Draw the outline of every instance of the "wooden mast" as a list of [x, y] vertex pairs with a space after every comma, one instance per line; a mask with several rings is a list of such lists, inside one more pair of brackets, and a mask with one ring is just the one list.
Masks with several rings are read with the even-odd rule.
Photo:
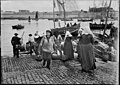
[[[103, 10], [102, 8], [101, 15], [100, 24], [101, 24], [103, 17]], [[105, 0], [103, 0], [102, 5], [103, 8], [104, 1]]]
[[53, 18], [54, 28], [55, 30], [55, 12], [54, 14], [55, 9], [54, 11], [55, 5], [55, 1], [53, 0]]
[[[93, 13], [94, 17], [92, 18], [96, 19], [96, 13], [94, 9], [93, 10], [94, 12]], [[96, 8], [95, 0], [94, 0], [93, 7]]]
[[64, 17], [64, 25], [65, 23], [64, 28], [66, 24], [66, 20], [65, 7], [65, 2], [64, 0], [62, 4], [59, 0], [56, 1], [62, 6]]
[[63, 2], [63, 6], [64, 14], [64, 25], [65, 23], [64, 27], [66, 24], [66, 16], [65, 11], [65, 7], [64, 3], [66, 2]]
[[[105, 27], [103, 33], [103, 37], [105, 35], [106, 27], [107, 29], [107, 24], [109, 13], [110, 8], [111, 4], [111, 1], [113, 0], [110, 0], [109, 6], [107, 12], [106, 20], [105, 23]], [[103, 40], [104, 42], [105, 38], [105, 36]]]

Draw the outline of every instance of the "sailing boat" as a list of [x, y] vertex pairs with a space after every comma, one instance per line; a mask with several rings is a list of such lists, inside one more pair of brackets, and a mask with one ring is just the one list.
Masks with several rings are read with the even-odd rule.
[[56, 19], [50, 18], [47, 20], [54, 20], [56, 23], [58, 21], [57, 17]]
[[20, 24], [12, 26], [12, 29], [16, 29], [19, 30], [24, 28], [24, 26]]
[[[93, 30], [104, 30], [105, 26], [105, 24], [101, 23], [103, 24], [99, 23], [101, 24], [93, 23], [88, 24], [90, 25], [90, 29]], [[111, 23], [107, 24], [107, 29], [110, 29], [113, 24], [114, 23]]]
[[[106, 38], [105, 36], [106, 32], [105, 34], [106, 29], [112, 28], [108, 26], [110, 26], [111, 25], [112, 27], [112, 24], [113, 23], [107, 24], [109, 11], [110, 10], [111, 2], [113, 0], [110, 0], [109, 6], [106, 8], [108, 8], [107, 15], [105, 22], [105, 24], [101, 25], [103, 24], [90, 24], [91, 27], [92, 25], [91, 29], [95, 29], [96, 30], [97, 29], [98, 30], [102, 29], [103, 30], [103, 34], [97, 34], [99, 35], [95, 37], [97, 37], [97, 41], [95, 46], [94, 44], [94, 48], [95, 56], [102, 59], [105, 63], [106, 62], [109, 60], [110, 61], [116, 61], [116, 59], [117, 53], [116, 55], [117, 50], [115, 50], [115, 47], [113, 42], [109, 34]], [[114, 51], [115, 52], [111, 51], [109, 53], [106, 51], [109, 47], [110, 43], [113, 47]], [[110, 57], [106, 57], [106, 55], [109, 55], [110, 53]]]
[[31, 17], [29, 15], [28, 20], [28, 22], [31, 22]]
[[[72, 18], [68, 18], [64, 21], [70, 21], [72, 21]], [[63, 21], [65, 20], [62, 18], [61, 21]]]
[[[64, 19], [64, 27], [61, 27], [61, 28], [55, 28], [55, 16], [54, 16], [55, 1], [53, 0], [53, 17], [54, 17], [54, 20], [53, 21], [54, 21], [54, 28], [50, 30], [52, 31], [53, 34], [54, 32], [59, 32], [61, 35], [65, 35], [65, 33], [66, 31], [70, 31], [72, 34], [73, 32], [78, 31], [79, 28], [80, 27], [80, 24], [72, 25], [73, 26], [67, 27], [65, 26], [66, 25], [66, 20], [68, 19], [66, 18], [67, 16], [66, 16], [66, 9], [67, 9], [66, 6], [68, 2], [69, 5], [73, 5], [73, 3], [75, 3], [75, 0], [56, 0], [56, 3], [57, 3], [60, 13], [59, 15], [61, 15], [61, 18], [63, 18]], [[75, 8], [75, 6], [73, 7], [72, 8]], [[67, 6], [68, 7], [68, 6]], [[70, 9], [71, 9], [71, 8]]]
[[[91, 30], [104, 30], [105, 26], [106, 25], [106, 30], [107, 29], [110, 29], [113, 24], [114, 23], [111, 23], [107, 24], [108, 25], [105, 24], [104, 23], [100, 24], [102, 23], [98, 24], [96, 22], [94, 23], [90, 23], [89, 25]], [[95, 11], [93, 10], [101, 11], [101, 15], [104, 10], [105, 12], [106, 13], [108, 9], [111, 9], [108, 7], [100, 7], [98, 8], [94, 7], [96, 8], [92, 8], [88, 9], [91, 10]], [[103, 16], [101, 16], [101, 20], [99, 21], [103, 22], [104, 20], [103, 21]]]
[[35, 15], [35, 20], [38, 21], [38, 10]]

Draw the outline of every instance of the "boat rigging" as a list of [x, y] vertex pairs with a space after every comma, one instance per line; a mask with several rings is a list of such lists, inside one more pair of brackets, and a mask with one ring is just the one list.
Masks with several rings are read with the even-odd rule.
[[[60, 18], [60, 15], [62, 20], [62, 17], [65, 17], [63, 19], [64, 21], [64, 27], [59, 28], [55, 28], [55, 21], [56, 17], [55, 19], [55, 13], [54, 12], [55, 12], [54, 8], [56, 7], [55, 2], [55, 0], [53, 0], [53, 16], [54, 20], [53, 19], [54, 25], [54, 29], [51, 29], [51, 30], [53, 33], [57, 31], [61, 33], [60, 34], [64, 35], [66, 31], [68, 31], [72, 32], [77, 29], [78, 30], [80, 26], [80, 24], [76, 24], [76, 26], [66, 27], [65, 28], [66, 23], [66, 19], [67, 21], [68, 19], [66, 15], [66, 10], [70, 7], [72, 6], [70, 5], [74, 5], [72, 3], [76, 2], [73, 0], [56, 0], [57, 5], [59, 9], [59, 14], [60, 12], [59, 16]], [[61, 23], [59, 22], [58, 22], [59, 24]], [[67, 4], [68, 3], [70, 4]], [[67, 6], [67, 7], [66, 8], [66, 6]], [[62, 16], [62, 15], [63, 15], [63, 16]]]

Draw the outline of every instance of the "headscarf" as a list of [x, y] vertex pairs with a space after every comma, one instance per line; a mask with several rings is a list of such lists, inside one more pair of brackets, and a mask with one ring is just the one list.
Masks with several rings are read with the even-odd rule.
[[64, 41], [65, 41], [67, 37], [72, 37], [71, 33], [68, 31], [67, 30], [65, 36]]
[[[82, 30], [82, 34], [91, 34], [94, 38], [95, 36], [88, 26], [81, 26], [78, 31], [78, 34], [80, 30], [81, 32]], [[79, 34], [77, 35], [80, 36]]]
[[81, 31], [83, 35], [84, 31], [82, 28], [79, 28], [78, 33], [78, 37], [82, 36], [80, 34], [80, 33]]
[[35, 35], [34, 33], [34, 38], [39, 38], [39, 34], [38, 33], [40, 32], [36, 31]]
[[34, 38], [39, 38], [39, 36], [37, 35], [35, 35]]

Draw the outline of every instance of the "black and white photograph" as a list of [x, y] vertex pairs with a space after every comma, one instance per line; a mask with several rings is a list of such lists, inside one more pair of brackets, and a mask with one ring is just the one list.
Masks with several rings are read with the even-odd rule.
[[1, 69], [1, 84], [106, 84], [119, 85], [119, 25], [119, 0], [1, 0], [1, 24], [0, 37]]

